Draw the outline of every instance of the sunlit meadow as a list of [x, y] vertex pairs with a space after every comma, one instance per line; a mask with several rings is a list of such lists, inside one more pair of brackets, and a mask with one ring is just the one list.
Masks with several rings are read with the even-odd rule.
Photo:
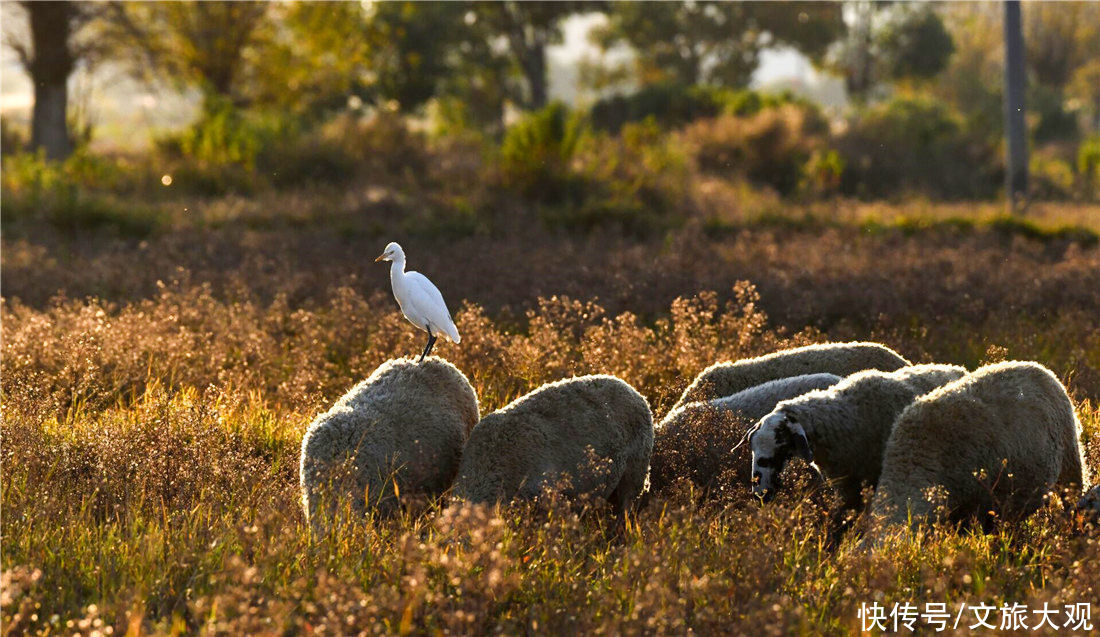
[[[825, 511], [793, 495], [762, 509], [740, 494], [703, 502], [686, 487], [653, 498], [622, 526], [600, 509], [580, 510], [554, 503], [483, 510], [414, 502], [398, 519], [370, 519], [312, 537], [300, 511], [297, 466], [300, 437], [312, 417], [384, 360], [420, 350], [421, 336], [403, 321], [370, 259], [391, 235], [339, 221], [295, 223], [292, 209], [261, 224], [189, 225], [137, 239], [65, 233], [43, 225], [17, 230], [4, 239], [3, 372], [3, 620], [5, 633], [241, 633], [698, 632], [842, 633], [859, 629], [858, 605], [871, 602], [1100, 603], [1100, 543], [1053, 503], [1027, 522], [981, 536], [942, 529], [868, 555], [852, 543], [828, 551]], [[628, 239], [543, 232], [426, 236], [406, 242], [412, 266], [430, 273], [451, 300], [463, 342], [437, 348], [472, 379], [484, 413], [545, 382], [590, 371], [617, 374], [638, 388], [661, 417], [695, 373], [710, 363], [828, 339], [877, 338], [914, 360], [976, 364], [1006, 358], [1040, 359], [1066, 380], [1083, 420], [1093, 476], [1100, 465], [1100, 256], [1093, 240], [946, 223], [955, 213], [930, 204], [911, 209], [838, 202], [827, 224], [811, 206], [785, 215], [748, 213], [654, 238]], [[249, 210], [267, 205], [221, 198], [197, 205], [192, 214], [207, 217], [228, 206]], [[1061, 219], [1054, 211], [1053, 222], [1089, 226], [1091, 212]]]

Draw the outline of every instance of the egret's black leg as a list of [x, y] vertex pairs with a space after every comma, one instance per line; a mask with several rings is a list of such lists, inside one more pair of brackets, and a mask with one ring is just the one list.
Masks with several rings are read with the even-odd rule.
[[432, 348], [436, 339], [436, 338], [432, 333], [430, 329], [426, 327], [429, 335], [429, 338], [425, 348], [422, 353], [418, 361], [418, 363], [423, 361], [426, 356], [429, 355]]

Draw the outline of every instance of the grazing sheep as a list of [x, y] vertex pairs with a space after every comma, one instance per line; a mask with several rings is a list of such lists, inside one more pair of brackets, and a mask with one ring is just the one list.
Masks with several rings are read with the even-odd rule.
[[[899, 417], [886, 447], [878, 491], [872, 502], [872, 512], [889, 526], [938, 518], [943, 511], [949, 521], [980, 520], [986, 529], [996, 519], [1021, 519], [1039, 508], [1047, 491], [1065, 488], [1078, 493], [1085, 482], [1080, 440], [1081, 427], [1064, 387], [1050, 370], [1033, 362], [1006, 362], [982, 368], [915, 401]], [[947, 509], [936, 506], [937, 490]]]
[[456, 498], [477, 503], [536, 497], [545, 487], [565, 486], [563, 493], [569, 497], [590, 496], [609, 500], [617, 510], [622, 511], [636, 500], [646, 486], [653, 443], [652, 415], [646, 399], [624, 381], [612, 376], [596, 375], [569, 379], [542, 386], [483, 418], [472, 431], [465, 448], [452, 494]]
[[677, 402], [673, 409], [692, 402], [702, 402], [730, 395], [746, 389], [775, 379], [817, 373], [828, 373], [844, 376], [870, 369], [893, 371], [910, 364], [890, 348], [877, 343], [853, 342], [849, 343], [826, 343], [785, 350], [755, 358], [714, 364], [699, 374]]
[[749, 483], [751, 475], [751, 455], [743, 448], [731, 454], [731, 450], [756, 421], [770, 412], [781, 401], [796, 397], [811, 391], [826, 388], [841, 382], [842, 378], [833, 374], [811, 374], [770, 381], [726, 397], [706, 402], [690, 403], [673, 410], [656, 428], [650, 480], [652, 491], [657, 492], [686, 477], [708, 492]]
[[448, 488], [457, 472], [464, 442], [479, 416], [477, 397], [473, 388], [461, 371], [443, 359], [431, 357], [419, 363], [407, 358], [388, 361], [348, 392], [327, 412], [317, 417], [307, 430], [302, 443], [300, 478], [306, 516], [312, 520], [317, 513], [319, 502], [325, 500], [329, 514], [338, 509], [340, 496], [347, 498], [356, 512], [374, 507], [384, 514], [396, 509], [398, 494], [438, 495]]
[[829, 389], [814, 391], [780, 403], [746, 434], [752, 451], [753, 493], [768, 503], [780, 488], [780, 473], [793, 452], [814, 465], [837, 491], [842, 503], [833, 520], [834, 539], [844, 532], [850, 512], [861, 507], [862, 488], [878, 484], [884, 448], [897, 416], [918, 397], [965, 375], [966, 369], [952, 365], [914, 365], [891, 372], [871, 370], [855, 374]]

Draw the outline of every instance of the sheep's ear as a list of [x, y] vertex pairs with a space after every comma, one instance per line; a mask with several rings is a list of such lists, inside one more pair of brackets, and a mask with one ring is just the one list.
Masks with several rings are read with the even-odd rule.
[[813, 453], [809, 444], [808, 439], [802, 426], [797, 423], [793, 422], [790, 425], [790, 431], [794, 440], [796, 453], [808, 462], [813, 462]]
[[748, 429], [740, 440], [730, 451], [732, 453], [734, 452], [748, 441], [751, 437], [760, 427], [760, 423], [758, 422], [753, 426]]

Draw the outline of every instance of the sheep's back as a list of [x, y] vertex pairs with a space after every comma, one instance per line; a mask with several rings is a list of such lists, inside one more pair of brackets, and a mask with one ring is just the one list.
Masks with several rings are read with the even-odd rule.
[[900, 415], [887, 445], [879, 488], [873, 507], [876, 513], [896, 522], [903, 521], [907, 503], [918, 517], [933, 513], [933, 502], [924, 496], [929, 488], [945, 488], [947, 508], [952, 519], [985, 518], [988, 511], [995, 510], [1000, 517], [1013, 518], [1029, 515], [1041, 504], [1042, 495], [1057, 485], [1067, 451], [1079, 453], [1079, 436], [1071, 402], [1057, 378], [1040, 364], [1012, 362], [984, 367], [917, 400]]
[[449, 486], [457, 471], [463, 445], [469, 430], [477, 420], [478, 410], [476, 394], [464, 375], [452, 365], [433, 356], [419, 364], [405, 358], [389, 361], [378, 368], [369, 378], [353, 387], [329, 410], [315, 419], [303, 438], [300, 471], [303, 500], [308, 516], [313, 515], [322, 490], [330, 488], [334, 506], [338, 497], [348, 498], [355, 511], [376, 505], [385, 512], [394, 506], [394, 482], [403, 494], [439, 495]]
[[[624, 381], [610, 376], [587, 376], [545, 385], [518, 399], [502, 409], [487, 415], [473, 428], [465, 448], [452, 493], [455, 498], [476, 502], [535, 496], [544, 487], [553, 487], [558, 478], [568, 476], [570, 487], [568, 494], [586, 493], [607, 498], [627, 463], [641, 461], [648, 465], [653, 443], [653, 423], [647, 401]], [[593, 459], [601, 469], [592, 466]]]
[[781, 378], [820, 373], [828, 373], [845, 376], [867, 369], [892, 371], [910, 364], [904, 358], [886, 346], [876, 343], [855, 342], [851, 343], [832, 343], [813, 345], [785, 350], [756, 358], [714, 364], [700, 373], [680, 398], [674, 408], [690, 402], [699, 402], [727, 396], [757, 385]]

